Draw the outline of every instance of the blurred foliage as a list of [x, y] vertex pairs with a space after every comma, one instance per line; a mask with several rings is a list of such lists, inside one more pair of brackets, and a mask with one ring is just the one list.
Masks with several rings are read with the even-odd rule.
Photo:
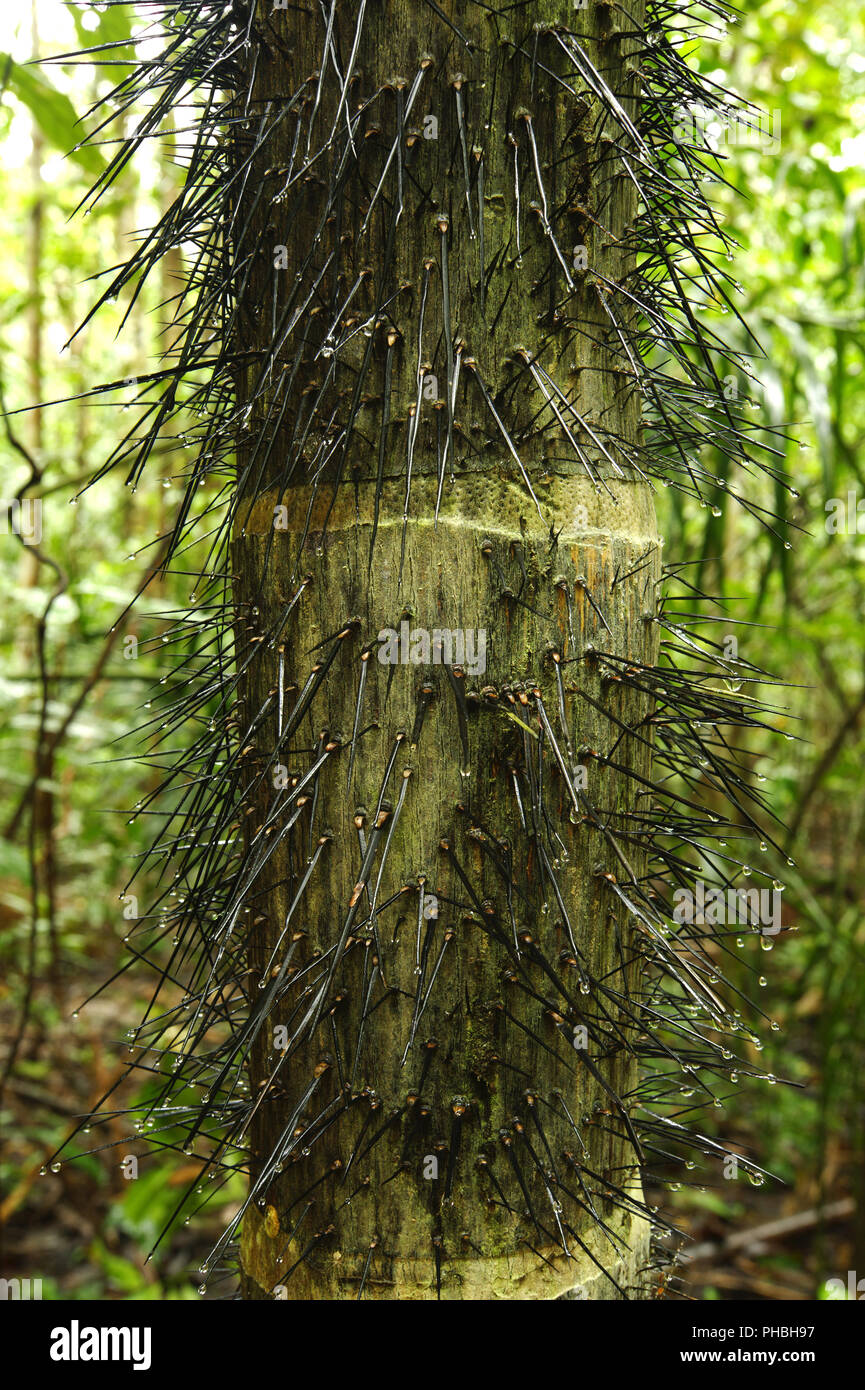
[[[8, 1043], [26, 1010], [26, 1028], [0, 1118], [9, 1140], [2, 1166], [9, 1274], [43, 1275], [45, 1297], [195, 1298], [191, 1275], [221, 1215], [201, 1216], [148, 1264], [144, 1257], [172, 1218], [179, 1186], [177, 1155], [142, 1158], [138, 1180], [126, 1182], [119, 1161], [136, 1147], [118, 1133], [115, 1146], [40, 1179], [42, 1161], [123, 1067], [116, 1044], [141, 1008], [143, 983], [122, 977], [74, 1020], [73, 1011], [115, 968], [129, 924], [119, 899], [149, 834], [146, 815], [129, 822], [128, 810], [154, 783], [155, 771], [126, 761], [160, 667], [159, 637], [170, 610], [187, 602], [175, 579], [154, 584], [118, 637], [110, 632], [138, 588], [154, 553], [135, 550], [160, 532], [175, 493], [176, 457], [167, 449], [137, 493], [113, 474], [69, 505], [133, 419], [122, 383], [149, 370], [165, 345], [163, 304], [175, 293], [184, 249], [164, 267], [162, 286], [147, 285], [121, 337], [115, 336], [130, 303], [119, 302], [75, 336], [95, 295], [93, 280], [123, 258], [178, 184], [172, 141], [146, 147], [89, 216], [72, 217], [87, 184], [103, 169], [119, 124], [101, 129], [97, 145], [77, 150], [84, 114], [149, 41], [133, 5], [61, 5], [58, 0], [33, 0], [40, 54], [54, 59], [85, 44], [112, 44], [112, 66], [69, 60], [28, 67], [34, 36], [16, 8], [0, 22], [0, 126], [5, 255], [0, 258], [0, 380], [11, 432], [1, 441], [7, 501], [28, 476], [25, 451], [38, 466], [45, 554], [60, 567], [62, 589], [49, 607], [42, 651], [50, 681], [44, 709], [37, 672], [40, 621], [59, 576], [10, 533], [0, 543], [3, 590], [0, 749], [5, 769], [0, 842], [0, 1029]], [[865, 924], [858, 870], [865, 802], [865, 650], [860, 632], [865, 580], [865, 537], [826, 529], [829, 499], [865, 498], [860, 452], [865, 433], [865, 22], [855, 1], [747, 0], [738, 23], [693, 48], [692, 63], [760, 108], [760, 128], [746, 141], [717, 131], [724, 183], [716, 189], [720, 214], [737, 237], [730, 300], [766, 351], [753, 357], [753, 381], [730, 384], [752, 398], [755, 436], [772, 447], [797, 496], [757, 475], [746, 482], [750, 497], [795, 527], [793, 548], [726, 501], [735, 479], [700, 511], [665, 490], [657, 498], [668, 559], [699, 563], [700, 585], [723, 601], [741, 655], [784, 680], [786, 691], [766, 687], [788, 739], [749, 748], [751, 775], [765, 780], [773, 812], [789, 829], [785, 861], [760, 864], [785, 883], [784, 930], [770, 955], [749, 935], [728, 970], [778, 1025], [763, 1029], [761, 1063], [782, 1082], [730, 1095], [714, 1127], [787, 1183], [753, 1189], [702, 1170], [673, 1199], [679, 1220], [703, 1238], [850, 1195], [859, 1218], [815, 1232], [762, 1265], [760, 1279], [794, 1288], [796, 1297], [838, 1297], [824, 1281], [865, 1263], [865, 1042], [857, 1023], [865, 1008]], [[14, 813], [39, 773], [41, 836], [28, 844], [27, 819]], [[755, 348], [736, 313], [719, 313], [717, 331], [737, 348]], [[89, 385], [117, 381], [116, 405], [86, 402]], [[63, 733], [48, 766], [34, 762], [35, 746]], [[730, 1294], [711, 1271], [703, 1285], [707, 1299]], [[35, 400], [66, 403], [33, 410]]]
[[[796, 1296], [817, 1297], [812, 1279], [865, 1265], [863, 1223], [865, 1156], [865, 1040], [858, 1022], [865, 1007], [865, 916], [858, 872], [865, 812], [865, 647], [862, 640], [865, 535], [828, 531], [829, 499], [863, 501], [861, 527], [865, 533], [865, 485], [860, 454], [865, 434], [865, 17], [858, 4], [811, 5], [772, 0], [743, 6], [741, 22], [693, 55], [704, 73], [753, 102], [761, 114], [751, 138], [729, 144], [717, 133], [725, 187], [717, 190], [717, 204], [740, 245], [729, 271], [743, 289], [730, 299], [766, 353], [753, 359], [753, 382], [733, 385], [752, 399], [754, 420], [798, 496], [755, 476], [742, 491], [793, 527], [788, 536], [764, 531], [719, 494], [704, 511], [685, 511], [667, 494], [667, 559], [701, 561], [702, 588], [722, 596], [739, 653], [787, 683], [786, 690], [758, 689], [778, 707], [787, 741], [753, 745], [753, 776], [764, 777], [773, 812], [790, 831], [779, 836], [790, 860], [759, 864], [784, 883], [784, 932], [774, 941], [746, 936], [732, 979], [775, 1020], [762, 1031], [761, 1067], [794, 1085], [757, 1086], [727, 1100], [714, 1131], [742, 1144], [792, 1190], [781, 1196], [781, 1211], [809, 1209], [849, 1194], [858, 1210], [848, 1227], [806, 1232], [810, 1280]], [[744, 351], [750, 344], [741, 323], [728, 313], [721, 334]], [[679, 1193], [679, 1214], [694, 1210], [697, 1194]], [[772, 1183], [760, 1191], [760, 1206], [778, 1200]], [[723, 1200], [730, 1185], [703, 1174]], [[731, 1201], [727, 1222], [738, 1220]]]

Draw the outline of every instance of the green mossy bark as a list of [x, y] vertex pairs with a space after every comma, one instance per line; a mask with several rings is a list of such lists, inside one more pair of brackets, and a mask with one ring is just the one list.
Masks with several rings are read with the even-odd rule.
[[[442, 6], [475, 47], [467, 54], [426, 5], [372, 4], [357, 64], [357, 101], [386, 82], [405, 91], [427, 54], [435, 60], [416, 114], [438, 114], [439, 140], [416, 137], [406, 149], [405, 200], [385, 285], [376, 276], [388, 232], [383, 208], [360, 238], [370, 186], [349, 178], [337, 223], [319, 226], [327, 161], [303, 185], [309, 237], [340, 253], [339, 303], [368, 265], [351, 307], [359, 322], [383, 297], [396, 296], [373, 332], [373, 363], [346, 459], [329, 464], [317, 493], [304, 483], [244, 501], [233, 545], [241, 646], [275, 623], [303, 578], [311, 579], [275, 651], [262, 649], [243, 685], [246, 715], [256, 712], [276, 686], [282, 652], [289, 712], [328, 636], [355, 621], [298, 735], [295, 774], [304, 772], [322, 735], [341, 746], [320, 773], [318, 793], [258, 881], [250, 966], [254, 982], [269, 962], [296, 888], [321, 837], [327, 840], [295, 918], [295, 966], [301, 971], [336, 943], [355, 887], [360, 859], [355, 816], [364, 807], [369, 832], [388, 758], [402, 733], [387, 800], [394, 807], [406, 779], [406, 797], [379, 890], [378, 938], [356, 941], [334, 979], [334, 1022], [294, 1052], [251, 1129], [253, 1169], [274, 1146], [314, 1074], [320, 1079], [298, 1128], [338, 1096], [340, 1072], [354, 1097], [347, 1128], [334, 1123], [306, 1154], [298, 1151], [243, 1226], [244, 1297], [354, 1298], [365, 1270], [364, 1298], [491, 1298], [616, 1297], [618, 1290], [575, 1245], [571, 1262], [522, 1215], [496, 1205], [486, 1169], [511, 1174], [501, 1137], [521, 1106], [536, 1106], [557, 1164], [578, 1147], [572, 1128], [545, 1103], [559, 1087], [584, 1130], [592, 1170], [635, 1195], [640, 1185], [623, 1119], [542, 1004], [507, 984], [505, 950], [484, 930], [452, 861], [455, 854], [480, 904], [502, 903], [502, 882], [484, 848], [485, 834], [513, 852], [518, 928], [542, 942], [548, 961], [569, 953], [565, 928], [547, 906], [537, 856], [520, 826], [508, 770], [537, 742], [534, 690], [552, 716], [559, 697], [551, 651], [561, 655], [571, 740], [587, 770], [589, 800], [607, 815], [632, 811], [639, 787], [591, 758], [611, 743], [609, 718], [637, 727], [649, 712], [643, 699], [608, 680], [591, 646], [643, 663], [655, 659], [656, 524], [649, 488], [596, 460], [600, 488], [589, 483], [562, 431], [539, 433], [520, 449], [543, 521], [466, 368], [458, 399], [452, 460], [434, 525], [443, 409], [424, 404], [414, 449], [408, 525], [404, 527], [406, 433], [417, 395], [421, 286], [433, 265], [421, 366], [445, 328], [440, 291], [443, 239], [447, 239], [452, 336], [493, 391], [505, 381], [516, 349], [545, 347], [545, 361], [583, 414], [632, 447], [639, 444], [639, 404], [629, 381], [613, 373], [598, 282], [574, 272], [582, 334], [559, 350], [547, 293], [533, 294], [553, 252], [523, 204], [522, 265], [517, 264], [510, 130], [530, 115], [549, 199], [562, 199], [564, 157], [580, 166], [569, 245], [586, 244], [591, 265], [616, 282], [629, 268], [616, 243], [635, 213], [629, 185], [591, 143], [592, 117], [514, 50], [515, 21], [462, 2]], [[545, 790], [563, 846], [556, 872], [570, 922], [594, 979], [604, 979], [635, 951], [634, 926], [601, 877], [620, 868], [608, 844], [570, 805], [559, 778]], [[413, 628], [486, 631], [488, 664], [482, 673], [370, 661], [350, 795], [347, 768], [363, 648], [404, 620]], [[275, 12], [269, 52], [261, 54], [255, 100], [278, 100], [317, 71], [320, 24]], [[615, 1252], [586, 1212], [578, 1235], [632, 1296], [641, 1297], [646, 1223], [599, 1195], [599, 1213], [621, 1243]], [[618, 93], [635, 79], [610, 6], [581, 11], [548, 0], [535, 6], [537, 24], [579, 23], [586, 45]], [[512, 247], [480, 302], [479, 239], [468, 236], [455, 94], [460, 89], [472, 144], [484, 151], [484, 256]], [[413, 1048], [402, 1064], [415, 1010], [418, 879], [438, 900], [430, 960], [448, 943]], [[268, 341], [273, 267], [255, 265], [244, 310], [252, 349]], [[392, 389], [374, 559], [369, 566], [386, 343], [391, 342]], [[277, 1062], [272, 1029], [291, 1023], [276, 1010], [249, 1057], [253, 1089], [265, 1088]], [[250, 782], [277, 740], [273, 705], [243, 755]], [[634, 1061], [621, 1048], [600, 1061], [609, 1085], [625, 1099], [634, 1086]], [[523, 384], [505, 409], [511, 434], [525, 428], [544, 399]], [[614, 756], [642, 777], [650, 770], [647, 743], [625, 735]], [[320, 380], [327, 365], [311, 351], [298, 370], [292, 401]], [[435, 687], [417, 749], [410, 745], [420, 687]], [[368, 1152], [348, 1166], [347, 1134], [369, 1139], [390, 1119], [392, 1123]], [[250, 838], [265, 822], [272, 789], [262, 785], [246, 828]], [[284, 454], [298, 419], [294, 404], [281, 417], [273, 447]], [[248, 424], [250, 442], [268, 432], [267, 400], [257, 399]], [[342, 358], [362, 372], [370, 340], [360, 333]], [[328, 130], [338, 102], [325, 82], [317, 121]], [[360, 1048], [343, 1054], [360, 1032], [368, 981], [378, 971]], [[294, 237], [285, 276], [312, 243]], [[311, 1213], [295, 1236], [292, 1230], [317, 1179]], [[561, 965], [575, 998], [580, 999], [577, 967]], [[274, 191], [278, 168], [259, 171], [261, 186]], [[638, 580], [613, 584], [650, 554]], [[351, 48], [351, 25], [340, 20], [341, 54]], [[333, 403], [352, 385], [336, 376]], [[429, 1158], [438, 1159], [438, 1178], [424, 1177]], [[286, 166], [294, 132], [286, 122]]]

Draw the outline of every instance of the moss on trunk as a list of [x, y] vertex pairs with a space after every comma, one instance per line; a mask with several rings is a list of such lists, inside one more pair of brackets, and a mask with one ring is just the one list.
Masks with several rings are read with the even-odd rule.
[[[253, 112], [306, 88], [286, 114], [282, 162], [262, 167], [243, 192], [238, 239], [279, 248], [278, 199], [303, 199], [305, 236], [251, 264], [242, 320], [251, 351], [271, 341], [298, 275], [310, 285], [305, 345], [262, 394], [253, 358], [243, 390], [252, 401], [233, 554], [241, 651], [287, 616], [278, 640], [247, 668], [247, 842], [264, 846], [253, 906], [252, 986], [288, 981], [249, 1055], [250, 1082], [268, 1096], [250, 1130], [261, 1195], [243, 1227], [245, 1297], [369, 1298], [519, 1298], [640, 1296], [647, 1228], [629, 1201], [640, 1189], [627, 1100], [635, 1078], [624, 998], [639, 950], [638, 925], [607, 886], [621, 866], [603, 823], [623, 824], [635, 808], [649, 765], [645, 697], [616, 685], [598, 651], [638, 664], [655, 660], [654, 585], [659, 569], [652, 494], [629, 465], [639, 446], [639, 398], [609, 348], [605, 298], [630, 268], [621, 242], [634, 215], [633, 193], [588, 92], [578, 98], [555, 79], [563, 60], [552, 26], [572, 23], [614, 92], [636, 94], [636, 76], [611, 6], [533, 5], [533, 23], [461, 2], [442, 6], [468, 48], [432, 8], [411, 2], [367, 5], [357, 52], [350, 6], [338, 6], [329, 62], [319, 80], [324, 32], [318, 13], [275, 12], [258, 61]], [[289, 487], [261, 491], [269, 455], [300, 461]], [[303, 178], [291, 181], [310, 124], [325, 150]], [[387, 629], [422, 660], [385, 664]], [[348, 159], [340, 127], [369, 100]], [[458, 644], [449, 661], [436, 661], [435, 633]], [[261, 771], [279, 746], [284, 785]], [[551, 380], [577, 414], [549, 407]], [[646, 872], [636, 844], [627, 869]], [[278, 1174], [264, 1172], [272, 1154], [283, 1154]], [[343, 99], [336, 70], [353, 77]], [[638, 582], [617, 581], [644, 562]], [[550, 375], [525, 371], [527, 355]]]

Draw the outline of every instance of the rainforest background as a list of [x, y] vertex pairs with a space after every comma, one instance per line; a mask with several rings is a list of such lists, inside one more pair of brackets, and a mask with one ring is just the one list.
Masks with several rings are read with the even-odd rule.
[[[167, 312], [193, 248], [179, 245], [134, 304], [128, 295], [74, 336], [96, 294], [94, 278], [124, 260], [138, 235], [172, 199], [181, 181], [175, 157], [192, 112], [178, 109], [176, 138], [145, 144], [90, 215], [72, 215], [111, 147], [73, 148], [95, 120], [76, 123], [148, 44], [136, 6], [34, 1], [0, 16], [0, 197], [0, 386], [8, 423], [0, 439], [4, 499], [12, 499], [34, 458], [40, 475], [27, 497], [41, 499], [42, 564], [5, 517], [0, 533], [0, 766], [0, 1038], [7, 1058], [16, 1051], [2, 1094], [2, 1276], [41, 1278], [46, 1299], [198, 1299], [193, 1271], [229, 1217], [241, 1187], [173, 1234], [144, 1262], [194, 1169], [169, 1152], [128, 1183], [110, 1148], [40, 1177], [47, 1157], [120, 1072], [125, 1031], [144, 1006], [144, 982], [124, 976], [102, 993], [128, 929], [123, 894], [133, 861], [147, 846], [148, 818], [127, 819], [156, 772], [128, 761], [128, 739], [162, 670], [150, 642], [185, 598], [170, 579], [151, 584], [131, 628], [112, 630], [153, 559], [145, 543], [165, 527], [182, 461], [172, 441], [135, 495], [115, 475], [68, 504], [109, 453], [123, 420], [119, 400], [84, 398], [92, 383], [143, 376], [166, 345]], [[655, 497], [667, 560], [699, 563], [700, 585], [724, 601], [742, 655], [787, 683], [767, 691], [788, 739], [750, 743], [748, 756], [783, 832], [784, 929], [777, 939], [750, 937], [734, 978], [773, 1018], [760, 1062], [779, 1082], [741, 1088], [713, 1118], [715, 1133], [777, 1175], [761, 1186], [700, 1176], [657, 1198], [695, 1240], [686, 1272], [691, 1295], [706, 1299], [811, 1299], [838, 1295], [830, 1281], [865, 1268], [865, 923], [860, 866], [865, 808], [865, 482], [861, 444], [865, 441], [865, 19], [856, 0], [769, 0], [742, 5], [740, 21], [693, 48], [692, 64], [760, 109], [759, 130], [719, 144], [727, 186], [714, 191], [719, 213], [739, 244], [731, 269], [742, 288], [737, 305], [766, 354], [753, 360], [759, 422], [769, 429], [797, 498], [778, 486], [770, 500], [791, 524], [792, 549], [724, 498], [702, 509], [661, 488]], [[113, 67], [58, 56], [104, 42], [116, 44]], [[719, 312], [715, 329], [742, 351], [750, 347], [740, 324]], [[102, 131], [99, 141], [123, 133], [131, 114]], [[133, 660], [125, 632], [143, 643]]]

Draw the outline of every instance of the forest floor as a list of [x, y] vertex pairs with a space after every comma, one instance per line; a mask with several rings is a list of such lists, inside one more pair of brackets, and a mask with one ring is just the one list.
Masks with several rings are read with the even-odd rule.
[[[119, 1119], [76, 1140], [75, 1151], [96, 1144], [95, 1153], [41, 1173], [60, 1143], [125, 1071], [121, 1039], [140, 1002], [131, 983], [122, 976], [105, 995], [98, 995], [75, 1023], [70, 1016], [81, 1000], [81, 979], [37, 1001], [15, 1072], [8, 1084], [2, 1120], [5, 1138], [0, 1226], [3, 1235], [2, 1276], [43, 1279], [43, 1297], [82, 1299], [197, 1299], [198, 1267], [237, 1209], [235, 1200], [216, 1201], [182, 1225], [147, 1258], [199, 1166], [170, 1151], [150, 1153], [143, 1138], [129, 1138], [129, 1126]], [[666, 1286], [667, 1296], [700, 1300], [813, 1300], [823, 1271], [830, 1269], [843, 1279], [855, 1265], [852, 1234], [854, 1202], [841, 1181], [822, 1197], [806, 1179], [792, 1186], [736, 1184], [735, 1201], [713, 1190], [648, 1191], [648, 1200], [664, 1209], [686, 1237]], [[7, 1043], [17, 1024], [10, 993], [0, 1000], [0, 1034]], [[230, 1273], [208, 1284], [207, 1298], [232, 1297], [237, 1282]], [[138, 1157], [139, 1182], [127, 1182], [121, 1164], [129, 1154]], [[757, 1136], [747, 1135], [747, 1112], [737, 1117], [737, 1130], [759, 1150]], [[107, 976], [92, 962], [93, 988]]]

